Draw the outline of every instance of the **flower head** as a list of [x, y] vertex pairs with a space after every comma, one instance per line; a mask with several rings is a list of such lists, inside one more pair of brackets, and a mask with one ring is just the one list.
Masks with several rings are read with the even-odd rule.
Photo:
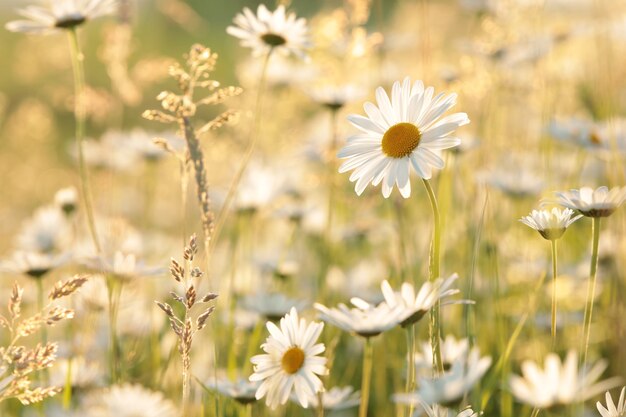
[[417, 405], [421, 403], [431, 404], [448, 404], [458, 400], [464, 396], [482, 377], [491, 365], [492, 360], [489, 356], [481, 357], [479, 349], [475, 347], [458, 358], [452, 364], [449, 370], [445, 372], [440, 376], [435, 378], [418, 377], [418, 384], [419, 388], [417, 392], [398, 394], [394, 395], [395, 402]]
[[581, 215], [577, 215], [573, 217], [574, 211], [568, 207], [563, 210], [555, 207], [551, 211], [545, 210], [534, 210], [527, 216], [520, 218], [520, 221], [530, 227], [536, 230], [547, 240], [555, 240], [560, 238], [569, 226], [583, 216]]
[[458, 278], [458, 274], [454, 274], [445, 280], [439, 278], [433, 282], [425, 282], [416, 294], [413, 286], [408, 283], [403, 283], [400, 292], [394, 292], [387, 280], [384, 280], [381, 286], [383, 295], [387, 304], [393, 309], [397, 308], [403, 311], [399, 315], [401, 327], [408, 326], [420, 320], [432, 307], [438, 300], [458, 293], [459, 289], [449, 289], [453, 282]]
[[6, 29], [13, 32], [19, 32], [39, 34], [47, 34], [62, 29], [71, 29], [95, 18], [112, 13], [116, 10], [117, 4], [117, 0], [55, 0], [46, 2], [44, 6], [29, 6], [19, 10], [18, 13], [29, 20], [19, 20], [10, 22], [5, 25]]
[[285, 8], [282, 4], [273, 12], [269, 11], [264, 4], [258, 6], [256, 15], [247, 7], [243, 9], [243, 13], [237, 14], [234, 19], [235, 25], [227, 27], [227, 33], [242, 40], [241, 45], [252, 49], [254, 55], [261, 55], [275, 49], [285, 54], [293, 54], [302, 58], [306, 57], [305, 50], [311, 46], [308, 36], [308, 30], [305, 18], [297, 18], [294, 12], [287, 14]]
[[602, 417], [621, 417], [626, 416], [626, 386], [621, 391], [619, 399], [616, 405], [613, 401], [610, 393], [607, 391], [605, 396], [606, 400], [606, 408], [598, 401], [596, 404], [598, 410]]
[[556, 405], [566, 405], [590, 398], [618, 384], [620, 380], [619, 378], [612, 378], [599, 382], [598, 380], [608, 365], [604, 360], [599, 361], [590, 369], [585, 372], [583, 368], [579, 370], [577, 356], [575, 351], [569, 351], [563, 363], [557, 354], [551, 352], [545, 359], [543, 370], [537, 364], [531, 361], [524, 361], [521, 366], [522, 376], [513, 375], [510, 379], [510, 388], [515, 398], [519, 401], [535, 407], [546, 409]]
[[455, 147], [461, 142], [458, 138], [448, 136], [459, 127], [470, 122], [465, 113], [455, 113], [442, 118], [440, 117], [456, 103], [457, 94], [447, 94], [441, 93], [434, 97], [434, 87], [424, 88], [422, 81], [417, 81], [411, 85], [411, 80], [407, 76], [402, 83], [395, 82], [392, 89], [391, 100], [383, 88], [379, 87], [376, 91], [377, 106], [370, 102], [365, 102], [364, 107], [367, 117], [359, 115], [349, 115], [348, 120], [362, 132], [350, 137], [346, 146], [338, 153], [338, 157], [347, 160], [339, 167], [339, 173], [353, 170], [349, 181], [356, 182], [355, 190], [359, 196], [370, 182], [375, 186], [382, 183], [382, 193], [385, 198], [389, 197], [395, 183], [403, 197], [408, 198], [411, 192], [409, 174], [411, 165], [421, 178], [428, 179], [432, 177], [432, 168], [444, 168], [444, 162], [440, 155], [440, 150]]
[[393, 308], [384, 302], [376, 306], [368, 303], [358, 298], [352, 298], [351, 301], [355, 308], [350, 308], [341, 302], [337, 308], [327, 308], [326, 306], [316, 303], [314, 307], [320, 314], [321, 319], [338, 327], [345, 331], [353, 333], [366, 338], [372, 337], [377, 335], [396, 326], [400, 321], [400, 316], [402, 309], [398, 307]]
[[176, 409], [173, 403], [165, 398], [162, 393], [151, 391], [139, 385], [123, 384], [125, 385], [116, 385], [101, 391], [94, 391], [85, 399], [83, 412], [79, 415], [87, 415], [91, 417], [108, 417], [112, 416], [121, 417], [135, 417], [139, 416], [152, 417], [173, 417], [180, 414]]
[[[353, 386], [346, 386], [344, 387], [334, 387], [321, 393], [322, 397], [322, 405], [324, 410], [331, 411], [342, 410], [358, 406], [360, 402], [360, 391], [354, 391]], [[310, 408], [318, 408], [318, 396], [311, 396], [309, 399], [309, 404]]]
[[216, 380], [214, 378], [210, 378], [207, 382], [207, 386], [212, 388], [221, 394], [231, 398], [242, 404], [248, 404], [256, 401], [256, 393], [260, 384], [260, 381], [250, 381], [239, 377], [235, 382], [227, 378], [220, 378]]
[[325, 375], [328, 371], [326, 367], [326, 358], [317, 356], [325, 350], [324, 345], [316, 342], [320, 335], [323, 328], [323, 323], [308, 323], [303, 319], [299, 319], [296, 308], [292, 308], [290, 312], [280, 320], [280, 328], [270, 321], [266, 325], [270, 335], [261, 347], [267, 353], [252, 357], [251, 360], [254, 365], [254, 373], [249, 377], [250, 381], [262, 381], [256, 393], [256, 399], [260, 399], [266, 396], [266, 404], [273, 409], [279, 404], [284, 404], [288, 400], [290, 393], [294, 390], [299, 403], [306, 408], [309, 402], [310, 397], [323, 390], [322, 382], [317, 375]]
[[572, 189], [568, 191], [561, 192], [557, 192], [558, 203], [570, 209], [579, 211], [583, 215], [589, 217], [608, 217], [622, 204], [626, 201], [626, 187], [615, 187], [609, 190], [606, 186], [601, 186], [595, 190], [589, 187], [583, 187], [579, 189]]

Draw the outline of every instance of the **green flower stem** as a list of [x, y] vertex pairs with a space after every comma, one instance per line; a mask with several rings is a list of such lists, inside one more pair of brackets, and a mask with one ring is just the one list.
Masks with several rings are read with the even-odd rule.
[[[407, 337], [407, 366], [406, 387], [405, 391], [409, 393], [414, 390], [415, 386], [415, 350], [416, 346], [415, 339], [415, 325], [411, 324], [405, 328]], [[407, 410], [408, 412], [407, 416], [409, 417], [413, 415], [413, 405], [414, 404], [410, 403]]]
[[365, 342], [363, 356], [362, 378], [361, 389], [361, 399], [358, 417], [367, 417], [371, 381], [373, 350], [372, 342], [370, 338], [365, 338]]
[[557, 328], [556, 330], [557, 312], [557, 302], [556, 295], [557, 285], [556, 281], [557, 277], [557, 240], [552, 238], [551, 242], [552, 264], [553, 285], [552, 292], [552, 311], [551, 325], [552, 347], [554, 348], [556, 344], [556, 336]]
[[85, 160], [83, 147], [85, 131], [85, 110], [83, 97], [85, 85], [84, 56], [81, 51], [76, 28], [70, 28], [68, 32], [70, 44], [72, 63], [74, 78], [74, 90], [75, 120], [76, 118], [75, 133], [77, 146], [80, 182], [82, 195], [87, 217], [88, 225], [94, 246], [97, 252], [101, 253], [101, 247], [99, 241], [95, 224], [95, 220], [88, 174]]
[[[430, 274], [430, 282], [433, 282], [440, 277], [440, 257], [441, 235], [441, 220], [436, 197], [429, 181], [425, 179], [422, 179], [428, 195], [433, 213], [434, 221], [433, 239], [432, 240], [429, 266]], [[440, 325], [440, 303], [439, 299], [430, 312], [430, 335], [433, 354], [433, 369], [436, 375], [443, 374], [444, 370], [440, 345], [441, 332]]]
[[107, 277], [108, 302], [109, 318], [109, 329], [110, 349], [109, 353], [110, 379], [111, 384], [117, 383], [119, 379], [119, 375], [118, 371], [120, 359], [119, 355], [117, 331], [117, 321], [119, 302], [122, 290], [122, 284], [117, 281], [115, 277]]
[[596, 281], [597, 275], [598, 253], [600, 230], [600, 217], [592, 217], [592, 233], [593, 237], [592, 244], [592, 252], [590, 268], [590, 276], [588, 286], [587, 302], [584, 315], [584, 336], [583, 341], [584, 345], [583, 354], [581, 365], [583, 369], [587, 361], [588, 346], [590, 338], [593, 304], [595, 296]]

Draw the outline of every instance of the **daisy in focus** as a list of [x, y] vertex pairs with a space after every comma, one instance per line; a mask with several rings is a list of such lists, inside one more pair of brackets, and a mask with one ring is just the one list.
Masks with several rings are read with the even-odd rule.
[[608, 217], [620, 206], [626, 201], [626, 187], [615, 187], [609, 190], [606, 186], [602, 186], [594, 190], [592, 187], [584, 187], [556, 193], [558, 199], [558, 203], [570, 209], [579, 211], [581, 214], [587, 217]]
[[32, 5], [18, 10], [19, 14], [28, 20], [22, 20], [12, 21], [4, 25], [6, 29], [13, 32], [18, 32], [38, 34], [48, 34], [61, 29], [71, 29], [93, 19], [106, 15], [114, 13], [117, 7], [117, 0], [55, 0], [53, 1], [41, 2], [45, 5], [39, 6]]
[[299, 319], [296, 308], [292, 308], [290, 312], [280, 320], [280, 328], [270, 321], [266, 325], [270, 335], [261, 347], [267, 353], [252, 357], [251, 360], [254, 365], [254, 373], [249, 377], [250, 381], [262, 381], [256, 393], [256, 399], [266, 398], [266, 404], [274, 410], [279, 404], [286, 404], [293, 389], [299, 403], [306, 408], [309, 403], [309, 398], [324, 390], [318, 375], [325, 375], [329, 372], [326, 366], [327, 358], [316, 356], [325, 351], [325, 347], [322, 343], [315, 344], [323, 328], [323, 323], [308, 323], [303, 319]]
[[285, 8], [282, 4], [273, 12], [269, 11], [265, 5], [261, 4], [258, 7], [256, 16], [248, 7], [244, 8], [242, 13], [235, 16], [234, 21], [235, 25], [227, 27], [227, 33], [241, 40], [241, 45], [252, 49], [255, 56], [264, 55], [275, 49], [285, 55], [293, 54], [301, 58], [306, 58], [305, 50], [310, 48], [311, 44], [309, 40], [306, 19], [296, 17], [295, 13], [287, 14]]
[[606, 408], [598, 401], [596, 404], [598, 411], [602, 417], [621, 417], [626, 416], [626, 386], [621, 390], [619, 399], [617, 404], [614, 403], [610, 393], [607, 391], [605, 396], [606, 400]]
[[369, 101], [363, 105], [367, 116], [351, 115], [347, 119], [362, 132], [349, 137], [347, 145], [338, 153], [338, 157], [346, 160], [339, 168], [340, 173], [351, 171], [350, 181], [356, 182], [355, 191], [360, 196], [370, 182], [374, 187], [382, 183], [382, 193], [385, 198], [389, 197], [395, 184], [404, 198], [409, 198], [411, 191], [409, 175], [411, 165], [418, 176], [424, 179], [431, 179], [433, 168], [442, 169], [445, 163], [440, 156], [440, 150], [456, 147], [461, 142], [458, 138], [450, 136], [458, 127], [468, 124], [469, 119], [466, 113], [455, 113], [441, 118], [443, 114], [456, 104], [457, 95], [441, 93], [434, 97], [434, 87], [425, 88], [421, 80], [412, 84], [408, 76], [402, 83], [395, 82], [392, 89], [391, 100], [382, 87], [378, 87], [376, 91], [377, 106]]
[[568, 208], [561, 210], [555, 207], [551, 211], [545, 210], [533, 210], [530, 214], [519, 219], [524, 224], [536, 230], [547, 240], [552, 240], [559, 239], [565, 232], [568, 227], [583, 216], [579, 215], [573, 216], [574, 212], [572, 209]]

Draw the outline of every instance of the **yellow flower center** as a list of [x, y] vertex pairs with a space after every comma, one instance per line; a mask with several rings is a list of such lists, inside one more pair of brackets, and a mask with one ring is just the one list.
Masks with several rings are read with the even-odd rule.
[[294, 346], [289, 349], [284, 353], [282, 358], [281, 363], [283, 370], [289, 374], [294, 374], [303, 366], [305, 358], [305, 353], [300, 347]]
[[418, 147], [421, 138], [421, 134], [418, 128], [414, 124], [403, 122], [392, 126], [384, 133], [382, 140], [382, 150], [387, 156], [395, 158], [402, 158], [408, 155]]
[[261, 39], [268, 45], [272, 47], [280, 46], [285, 44], [287, 42], [285, 38], [282, 36], [277, 34], [271, 33], [266, 33], [261, 36]]

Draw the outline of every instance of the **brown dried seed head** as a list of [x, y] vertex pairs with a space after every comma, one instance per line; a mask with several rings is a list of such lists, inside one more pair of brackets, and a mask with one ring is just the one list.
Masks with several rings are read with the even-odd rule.
[[48, 312], [46, 319], [46, 324], [51, 326], [64, 319], [70, 319], [74, 317], [74, 310], [65, 308], [57, 306]]
[[50, 300], [55, 300], [70, 295], [76, 291], [88, 280], [88, 276], [84, 275], [77, 275], [64, 282], [60, 281], [56, 283], [54, 287], [50, 292], [48, 296]]
[[12, 290], [11, 296], [9, 301], [8, 308], [12, 318], [18, 318], [21, 313], [21, 303], [24, 290], [16, 283], [14, 283]]
[[205, 327], [208, 319], [211, 314], [214, 310], [215, 309], [212, 305], [212, 307], [210, 307], [198, 317], [197, 322], [197, 330], [200, 330]]
[[142, 113], [142, 117], [148, 120], [155, 121], [163, 123], [171, 123], [176, 122], [177, 119], [175, 117], [158, 110], [147, 110]]
[[197, 244], [197, 238], [195, 234], [193, 234], [190, 239], [189, 242], [188, 246], [185, 247], [183, 256], [185, 260], [192, 261], [193, 261], [194, 257], [196, 254], [198, 249]]
[[171, 318], [174, 318], [175, 316], [174, 312], [172, 308], [169, 304], [160, 302], [159, 301], [155, 301], [155, 302], [159, 307], [159, 308], [165, 312], [165, 314]]
[[194, 267], [191, 272], [191, 276], [195, 278], [200, 278], [203, 274], [203, 273], [198, 267]]
[[175, 259], [171, 258], [170, 267], [170, 271], [175, 280], [179, 282], [182, 282], [184, 278], [185, 270], [184, 272], [184, 267], [179, 264]]
[[16, 332], [18, 336], [23, 337], [27, 336], [34, 333], [43, 325], [44, 321], [41, 316], [38, 314], [23, 321], [18, 324]]
[[191, 309], [195, 303], [197, 296], [197, 294], [195, 288], [192, 283], [192, 285], [190, 285], [186, 292], [185, 296], [186, 300], [186, 305], [188, 309]]
[[183, 305], [187, 304], [185, 302], [185, 300], [183, 297], [172, 291], [171, 290], [170, 294], [175, 300], [183, 304]]
[[211, 293], [207, 293], [201, 300], [201, 302], [204, 303], [211, 301], [217, 298], [218, 296], [218, 294]]

